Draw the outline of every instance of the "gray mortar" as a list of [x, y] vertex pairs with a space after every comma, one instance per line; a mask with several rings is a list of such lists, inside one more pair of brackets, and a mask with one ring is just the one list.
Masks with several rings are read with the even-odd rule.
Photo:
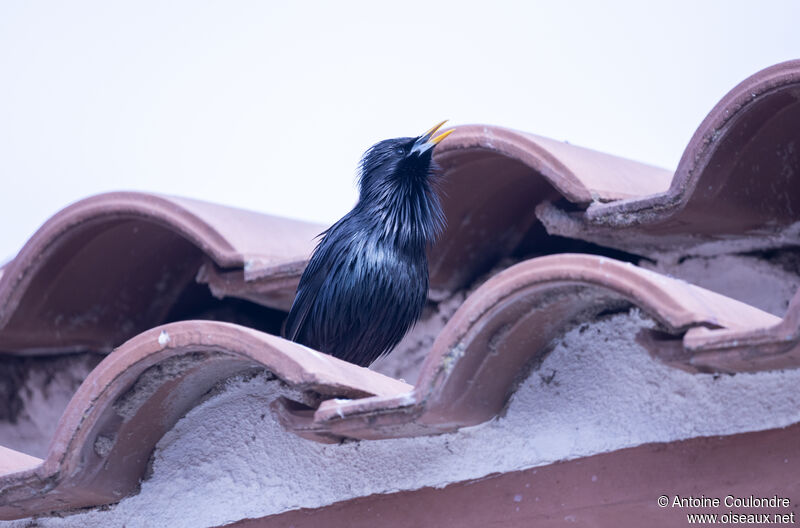
[[692, 257], [679, 260], [669, 258], [654, 264], [642, 260], [641, 267], [682, 279], [688, 282], [744, 302], [781, 318], [785, 313], [790, 301], [800, 287], [800, 276], [787, 270], [788, 258], [778, 258], [767, 260], [751, 255], [721, 255], [713, 257]]
[[111, 451], [113, 447], [115, 439], [111, 437], [107, 436], [99, 435], [96, 439], [93, 447], [96, 454], [102, 458], [106, 457]]
[[164, 383], [180, 376], [195, 364], [209, 356], [206, 352], [193, 352], [167, 359], [145, 370], [136, 381], [131, 389], [124, 393], [114, 402], [113, 406], [116, 413], [125, 420], [131, 419], [138, 412], [139, 408], [147, 402]]

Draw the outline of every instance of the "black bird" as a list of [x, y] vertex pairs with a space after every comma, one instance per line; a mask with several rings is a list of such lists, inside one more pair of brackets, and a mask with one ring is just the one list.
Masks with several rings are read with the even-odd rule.
[[419, 318], [426, 300], [428, 288], [428, 269], [426, 245], [437, 237], [444, 228], [444, 217], [436, 189], [439, 169], [432, 159], [433, 148], [453, 130], [434, 136], [445, 120], [419, 137], [383, 140], [368, 149], [361, 160], [359, 179], [360, 198], [352, 210], [324, 232], [301, 279], [285, 327], [285, 336], [289, 339], [361, 366], [367, 366], [394, 347]]

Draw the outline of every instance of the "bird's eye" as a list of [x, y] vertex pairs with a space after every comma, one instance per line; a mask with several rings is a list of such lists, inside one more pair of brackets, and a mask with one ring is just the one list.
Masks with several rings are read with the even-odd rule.
[[406, 153], [405, 148], [401, 146], [395, 148], [395, 152], [396, 154], [404, 156]]

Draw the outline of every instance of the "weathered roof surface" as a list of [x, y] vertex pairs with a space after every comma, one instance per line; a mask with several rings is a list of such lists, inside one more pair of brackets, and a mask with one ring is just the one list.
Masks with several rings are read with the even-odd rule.
[[591, 255], [560, 254], [529, 260], [508, 268], [485, 283], [468, 298], [444, 328], [428, 354], [418, 381], [411, 394], [354, 400], [323, 402], [313, 416], [282, 409], [281, 415], [287, 428], [304, 434], [337, 435], [354, 438], [381, 438], [448, 431], [488, 420], [501, 411], [514, 387], [544, 353], [552, 340], [577, 324], [590, 319], [597, 313], [624, 305], [637, 306], [654, 318], [672, 338], [666, 346], [683, 350], [680, 339], [685, 331], [696, 328], [721, 328], [733, 331], [753, 330], [777, 324], [780, 319], [740, 302], [678, 280], [666, 277], [629, 264]]
[[[604, 153], [528, 133], [486, 125], [463, 125], [456, 128], [447, 141], [436, 152], [436, 160], [446, 169], [458, 167], [458, 171], [466, 171], [470, 163], [482, 163], [487, 157], [502, 157], [517, 161], [536, 171], [565, 198], [571, 202], [588, 204], [595, 201], [609, 201], [647, 196], [663, 192], [669, 188], [673, 176], [669, 171]], [[494, 173], [481, 171], [481, 176], [488, 179], [501, 175], [499, 170]], [[451, 178], [453, 186], [460, 183], [457, 179]]]
[[[796, 476], [800, 468], [800, 426], [795, 425], [788, 428], [718, 437], [701, 437], [678, 442], [649, 444], [535, 468], [491, 475], [481, 479], [456, 483], [443, 488], [427, 488], [357, 498], [314, 509], [300, 509], [257, 519], [246, 519], [226, 526], [237, 528], [309, 528], [321, 526], [358, 528], [424, 526], [479, 528], [487, 526], [525, 526], [548, 527], [577, 526], [641, 526], [671, 528], [687, 524], [687, 513], [763, 513], [798, 516], [800, 507], [794, 497], [800, 494], [800, 484]], [[760, 497], [785, 497], [790, 499], [790, 507], [766, 508], [696, 508], [658, 507], [656, 500], [666, 494], [671, 504], [675, 496], [720, 498], [721, 503], [726, 496], [747, 498], [754, 494]]]
[[134, 335], [165, 321], [189, 283], [193, 283], [201, 265], [219, 270], [236, 270], [243, 275], [267, 274], [274, 277], [288, 272], [298, 277], [313, 246], [313, 238], [322, 230], [320, 226], [194, 200], [141, 193], [121, 192], [100, 195], [77, 202], [52, 217], [37, 231], [0, 275], [0, 351], [29, 354], [89, 349], [106, 352]]
[[710, 242], [729, 242], [736, 239], [742, 247], [770, 247], [798, 243], [800, 230], [796, 224], [800, 219], [800, 154], [797, 147], [800, 135], [800, 60], [793, 60], [764, 69], [738, 84], [717, 104], [699, 126], [685, 150], [668, 190], [648, 196], [605, 203], [597, 202], [580, 212], [568, 212], [556, 206], [540, 206], [539, 216], [551, 233], [568, 235], [644, 254], [661, 252], [671, 248], [697, 251]]
[[215, 384], [235, 374], [255, 368], [266, 368], [287, 385], [287, 396], [272, 403], [286, 429], [304, 437], [325, 442], [347, 438], [370, 439], [440, 433], [485, 421], [499, 414], [516, 384], [556, 336], [601, 311], [632, 304], [647, 312], [678, 340], [686, 329], [703, 327], [739, 330], [775, 325], [780, 319], [730, 298], [627, 264], [596, 256], [561, 254], [526, 261], [499, 273], [471, 295], [444, 329], [429, 354], [415, 387], [270, 335], [236, 325], [207, 321], [182, 321], [147, 331], [119, 347], [95, 368], [66, 407], [44, 462], [15, 453], [0, 481], [0, 517], [17, 518], [54, 510], [114, 502], [133, 491], [144, 474], [149, 456], [161, 436]]
[[149, 458], [158, 440], [217, 383], [233, 375], [255, 369], [267, 369], [286, 385], [286, 394], [296, 405], [312, 409], [323, 399], [338, 398], [392, 397], [410, 392], [412, 386], [273, 336], [235, 325], [208, 321], [187, 321], [156, 328], [139, 335], [109, 355], [91, 372], [65, 409], [44, 461], [4, 449], [0, 478], [0, 518], [19, 518], [45, 512], [115, 502], [134, 491], [145, 472]]
[[[286, 394], [271, 405], [287, 430], [312, 440], [371, 439], [434, 434], [484, 422], [500, 413], [517, 384], [544, 355], [553, 339], [602, 312], [635, 305], [661, 325], [637, 338], [667, 364], [693, 371], [734, 372], [797, 367], [800, 359], [800, 292], [782, 320], [741, 302], [672, 278], [603, 256], [559, 253], [556, 234], [644, 255], [739, 248], [800, 245], [795, 231], [800, 203], [800, 157], [795, 147], [800, 131], [800, 62], [794, 61], [766, 69], [740, 84], [718, 104], [693, 136], [673, 179], [668, 171], [525, 133], [481, 125], [462, 126], [438, 146], [436, 159], [445, 171], [443, 202], [449, 225], [441, 240], [429, 250], [433, 297], [463, 288], [503, 258], [558, 253], [522, 261], [498, 274], [468, 296], [429, 350], [415, 387], [275, 337], [321, 226], [186, 199], [138, 193], [109, 193], [75, 203], [46, 222], [13, 260], [0, 269], [0, 352], [30, 355], [88, 350], [112, 353], [91, 372], [67, 406], [44, 460], [0, 446], [0, 519], [113, 502], [135, 490], [157, 440], [217, 382], [249, 369], [267, 369], [286, 384]], [[249, 327], [197, 319], [213, 318], [197, 307], [210, 299], [241, 298], [251, 303], [227, 306]]]
[[482, 125], [459, 126], [436, 150], [435, 158], [444, 171], [445, 177], [442, 186], [442, 201], [447, 221], [447, 227], [440, 241], [430, 250], [431, 285], [434, 290], [456, 290], [525, 244], [541, 246], [544, 233], [538, 226], [535, 208], [539, 203], [564, 199], [584, 206], [597, 199], [610, 200], [659, 192], [668, 187], [671, 175], [665, 170], [550, 139], [498, 127]]

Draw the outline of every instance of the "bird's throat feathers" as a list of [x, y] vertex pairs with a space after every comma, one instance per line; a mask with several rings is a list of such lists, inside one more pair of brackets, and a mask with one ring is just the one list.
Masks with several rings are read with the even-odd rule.
[[360, 193], [358, 202], [352, 212], [358, 219], [360, 225], [390, 243], [407, 248], [411, 246], [419, 248], [432, 241], [444, 230], [444, 215], [437, 191], [441, 171], [433, 158], [430, 150], [419, 155], [413, 152], [413, 145], [417, 138], [398, 138], [382, 141], [372, 146], [364, 155], [361, 161], [359, 180]]
[[421, 245], [434, 241], [443, 230], [445, 225], [445, 219], [437, 192], [437, 188], [440, 177], [440, 170], [428, 154], [427, 159], [418, 159], [413, 163], [400, 163], [391, 167], [362, 165], [362, 172], [360, 180], [360, 199], [353, 212], [374, 231], [382, 233], [383, 238], [400, 246]]

